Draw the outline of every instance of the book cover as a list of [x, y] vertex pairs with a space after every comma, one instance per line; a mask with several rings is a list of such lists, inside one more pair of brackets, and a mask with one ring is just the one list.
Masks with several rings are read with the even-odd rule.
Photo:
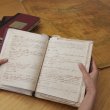
[[40, 20], [40, 18], [35, 16], [30, 15], [21, 13], [17, 13], [16, 15], [11, 17], [11, 16], [4, 17], [0, 26], [0, 37], [3, 37], [4, 35], [4, 31], [8, 29], [9, 28], [13, 28], [26, 31], [30, 31], [39, 24]]

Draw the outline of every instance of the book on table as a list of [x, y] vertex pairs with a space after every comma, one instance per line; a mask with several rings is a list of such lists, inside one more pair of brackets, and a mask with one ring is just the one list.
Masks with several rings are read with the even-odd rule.
[[1, 51], [0, 58], [8, 58], [9, 61], [1, 66], [0, 69], [0, 88], [6, 90], [24, 94], [32, 96], [34, 95], [35, 97], [44, 99], [61, 103], [73, 106], [79, 106], [82, 101], [84, 97], [85, 91], [85, 87], [83, 79], [82, 74], [78, 66], [78, 63], [83, 63], [88, 71], [89, 71], [93, 42], [88, 40], [83, 40], [71, 39], [63, 38], [57, 35], [54, 35], [50, 37], [46, 35], [33, 33], [15, 29], [8, 28]]
[[9, 28], [19, 29], [20, 30], [27, 31], [31, 31], [35, 29], [35, 28], [38, 29], [40, 21], [40, 18], [36, 16], [29, 15], [29, 14], [18, 13], [13, 16], [3, 16], [2, 20], [0, 21], [0, 49], [1, 51], [2, 40], [1, 39], [4, 39], [6, 30]]
[[3, 17], [1, 22], [0, 23], [0, 37], [4, 37], [4, 35], [5, 31], [9, 28], [19, 29], [20, 30], [27, 31], [31, 31], [36, 27], [38, 27], [40, 22], [40, 18], [38, 17], [27, 14], [21, 13], [17, 13], [16, 15], [12, 16], [5, 16]]

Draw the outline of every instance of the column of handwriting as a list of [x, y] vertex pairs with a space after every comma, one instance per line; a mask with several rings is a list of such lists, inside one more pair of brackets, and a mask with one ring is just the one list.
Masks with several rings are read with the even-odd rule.
[[[78, 67], [78, 63], [85, 63], [86, 59], [87, 52], [88, 48], [88, 44], [86, 43], [74, 41], [69, 41], [58, 39], [54, 39], [54, 38], [50, 40], [47, 51], [43, 66], [41, 73], [40, 79], [38, 85], [38, 91], [43, 92], [46, 94], [52, 95], [58, 97], [59, 97], [70, 100], [74, 101], [78, 101], [79, 96], [82, 82], [82, 75]], [[72, 96], [74, 97], [71, 97]]]
[[14, 84], [19, 87], [22, 87], [28, 89], [34, 89], [36, 85], [38, 74], [39, 76], [40, 68], [41, 68], [43, 59], [45, 54], [47, 43], [47, 39], [43, 39], [42, 35], [41, 37], [34, 36], [36, 37], [31, 36], [29, 37], [17, 35], [13, 35], [11, 42], [9, 46], [5, 52], [5, 54], [7, 54], [9, 61], [9, 62], [6, 66], [6, 67], [5, 71], [3, 75], [3, 79], [5, 79], [4, 83], [9, 83], [9, 82]]

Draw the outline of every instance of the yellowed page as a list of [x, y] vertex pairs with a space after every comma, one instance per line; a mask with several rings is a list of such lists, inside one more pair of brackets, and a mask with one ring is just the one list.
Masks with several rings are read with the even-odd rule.
[[42, 69], [37, 87], [36, 92], [36, 97], [40, 97], [37, 94], [38, 93], [42, 93], [46, 95], [46, 94], [51, 96], [60, 98], [65, 99], [69, 101], [77, 102], [80, 100], [80, 96], [83, 97], [81, 94], [82, 92], [83, 94], [85, 93], [80, 91], [82, 90], [84, 91], [81, 86], [82, 86], [83, 81], [82, 74], [79, 69], [78, 64], [79, 63], [83, 63], [86, 67], [88, 71], [89, 67], [91, 56], [92, 47], [93, 43], [92, 41], [88, 41], [76, 40], [67, 39], [59, 38], [54, 36], [50, 39], [49, 43], [45, 58]]
[[12, 87], [21, 88], [34, 91], [35, 89], [36, 84], [40, 71], [43, 61], [47, 46], [48, 42], [48, 37], [43, 35], [37, 34], [32, 33], [19, 30], [13, 29], [9, 29], [6, 35], [6, 36], [1, 53], [1, 57], [4, 58], [8, 58], [9, 62], [5, 64], [0, 67], [0, 71], [2, 76], [1, 79], [1, 85], [11, 86]]

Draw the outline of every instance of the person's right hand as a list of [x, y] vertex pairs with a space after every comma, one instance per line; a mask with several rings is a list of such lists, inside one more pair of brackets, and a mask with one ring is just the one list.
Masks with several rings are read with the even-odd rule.
[[0, 61], [0, 65], [4, 64], [4, 63], [8, 62], [8, 59], [1, 59]]
[[93, 59], [92, 64], [92, 72], [88, 73], [84, 65], [83, 64], [79, 64], [79, 67], [82, 73], [86, 88], [86, 94], [78, 110], [92, 110], [95, 100], [96, 94], [96, 84], [98, 76], [98, 71], [95, 63]]
[[89, 74], [87, 71], [84, 65], [83, 64], [79, 64], [79, 67], [83, 75], [84, 80], [86, 88], [86, 94], [91, 94], [96, 93], [96, 84], [98, 76], [98, 72], [94, 59], [92, 62], [92, 70]]

